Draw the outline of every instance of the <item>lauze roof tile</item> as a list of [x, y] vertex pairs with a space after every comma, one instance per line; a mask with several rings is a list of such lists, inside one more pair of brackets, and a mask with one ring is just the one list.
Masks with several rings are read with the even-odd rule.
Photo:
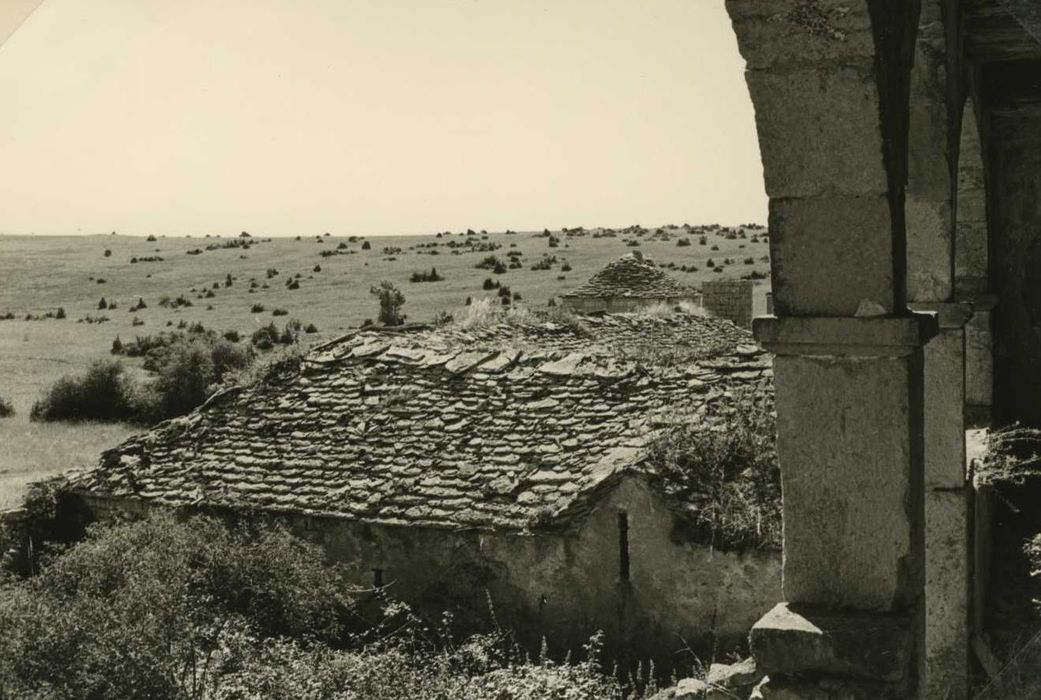
[[553, 515], [566, 518], [586, 511], [606, 482], [639, 467], [646, 444], [659, 432], [684, 421], [704, 421], [711, 403], [727, 400], [737, 387], [773, 392], [769, 355], [754, 345], [748, 332], [726, 321], [679, 313], [666, 316], [627, 314], [583, 318], [580, 325], [541, 320], [504, 322], [477, 329], [451, 327], [396, 334], [367, 329], [312, 349], [297, 366], [284, 366], [259, 384], [222, 391], [193, 413], [161, 424], [103, 454], [98, 466], [76, 477], [77, 488], [96, 495], [133, 498], [170, 506], [199, 505], [297, 512], [389, 524], [413, 524], [448, 528], [525, 530]]

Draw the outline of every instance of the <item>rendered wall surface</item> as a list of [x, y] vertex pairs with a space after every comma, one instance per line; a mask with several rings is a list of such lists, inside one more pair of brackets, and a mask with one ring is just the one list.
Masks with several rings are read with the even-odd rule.
[[[606, 653], [625, 664], [653, 658], [658, 671], [666, 674], [676, 658], [689, 666], [692, 650], [702, 657], [744, 641], [753, 623], [781, 597], [781, 556], [779, 552], [729, 554], [685, 542], [673, 514], [641, 480], [626, 480], [606, 496], [575, 532], [524, 536], [506, 533], [449, 531], [400, 526], [369, 525], [340, 520], [305, 517], [291, 518], [293, 530], [322, 544], [331, 557], [355, 569], [357, 585], [371, 588], [378, 568], [389, 596], [405, 601], [436, 622], [444, 610], [451, 610], [461, 624], [487, 625], [489, 597], [500, 625], [518, 632], [521, 641], [536, 651], [543, 635], [553, 655], [562, 655], [569, 647], [578, 653], [593, 633], [604, 630]], [[619, 514], [627, 515], [630, 569], [629, 581], [620, 578]], [[125, 504], [93, 504], [99, 517], [123, 510]], [[626, 653], [630, 648], [640, 652], [629, 659]]]

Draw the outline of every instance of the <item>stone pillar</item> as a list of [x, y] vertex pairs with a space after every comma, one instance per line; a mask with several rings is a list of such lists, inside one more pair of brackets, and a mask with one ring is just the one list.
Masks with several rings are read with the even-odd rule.
[[910, 60], [916, 18], [913, 3], [880, 3], [867, 0], [726, 0], [747, 69], [746, 77], [754, 105], [770, 210], [772, 284], [776, 317], [757, 318], [753, 328], [764, 346], [776, 354], [774, 367], [784, 502], [784, 551], [783, 590], [785, 601], [754, 625], [750, 639], [753, 655], [770, 677], [757, 691], [763, 698], [915, 698], [925, 629], [922, 602], [924, 582], [923, 347], [935, 330], [935, 317], [907, 311], [904, 201]]
[[969, 496], [965, 473], [965, 325], [972, 314], [972, 305], [955, 303], [955, 226], [956, 162], [961, 111], [955, 83], [949, 79], [948, 34], [941, 0], [922, 0], [910, 86], [907, 196], [906, 201], [908, 301], [912, 309], [937, 313], [941, 330], [924, 349], [925, 584], [925, 649], [920, 664], [920, 697], [926, 700], [965, 700], [968, 696], [970, 569], [971, 542]]
[[965, 428], [965, 325], [974, 313], [970, 304], [941, 303], [937, 304], [913, 304], [914, 308], [937, 313], [940, 330], [924, 349], [924, 410], [926, 592], [925, 597], [925, 649], [922, 697], [931, 700], [960, 700], [968, 697], [968, 671], [971, 643], [970, 629], [972, 565], [971, 489], [966, 471]]
[[975, 295], [970, 299], [975, 312], [965, 328], [966, 336], [966, 422], [969, 427], [986, 427], [990, 425], [993, 396], [993, 345], [991, 327], [991, 315], [996, 299], [989, 295]]

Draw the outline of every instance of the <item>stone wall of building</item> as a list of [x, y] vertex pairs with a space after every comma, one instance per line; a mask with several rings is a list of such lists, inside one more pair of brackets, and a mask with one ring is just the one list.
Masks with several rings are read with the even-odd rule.
[[588, 297], [566, 296], [561, 298], [560, 302], [562, 306], [580, 314], [611, 313], [628, 313], [655, 306], [664, 305], [671, 307], [684, 303], [699, 305], [699, 300], [696, 296], [668, 298], [607, 297]]
[[750, 328], [753, 315], [753, 295], [755, 284], [750, 280], [713, 280], [704, 283], [702, 287], [702, 304], [706, 311], [716, 317], [730, 320], [740, 327]]
[[[781, 597], [781, 556], [779, 552], [725, 553], [685, 541], [673, 511], [640, 477], [623, 480], [569, 531], [528, 534], [363, 524], [346, 520], [299, 516], [290, 518], [294, 531], [322, 544], [331, 557], [356, 571], [355, 584], [368, 588], [380, 580], [390, 596], [407, 602], [423, 616], [436, 621], [448, 609], [462, 626], [488, 627], [490, 602], [499, 625], [516, 632], [521, 644], [536, 651], [544, 636], [553, 655], [560, 657], [570, 648], [577, 653], [597, 630], [605, 631], [605, 654], [624, 665], [653, 659], [658, 672], [666, 675], [675, 663], [689, 667], [694, 651], [704, 660], [744, 642], [752, 624]], [[110, 516], [123, 509], [123, 503], [94, 501], [98, 515]], [[622, 537], [628, 541], [628, 576], [622, 571]]]

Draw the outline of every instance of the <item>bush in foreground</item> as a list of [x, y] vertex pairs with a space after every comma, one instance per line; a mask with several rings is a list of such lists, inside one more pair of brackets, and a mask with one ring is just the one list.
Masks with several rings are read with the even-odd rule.
[[0, 397], [0, 418], [10, 417], [16, 414], [13, 404], [8, 400], [1, 396]]
[[228, 527], [218, 520], [198, 516], [182, 521], [161, 513], [143, 521], [91, 528], [86, 539], [46, 562], [37, 576], [0, 585], [0, 697], [65, 698], [162, 698], [172, 700], [242, 700], [248, 698], [286, 698], [344, 700], [400, 700], [418, 698], [465, 700], [594, 700], [623, 698], [622, 687], [599, 668], [599, 638], [591, 640], [583, 662], [556, 664], [544, 656], [532, 661], [503, 633], [477, 635], [457, 643], [444, 629], [430, 631], [403, 606], [378, 595], [379, 619], [361, 634], [343, 635], [348, 624], [361, 619], [354, 613], [359, 592], [346, 585], [343, 568], [323, 564], [322, 551], [276, 526]]
[[274, 526], [231, 530], [216, 520], [197, 517], [182, 523], [169, 516], [156, 516], [141, 522], [91, 529], [88, 538], [48, 563], [37, 577], [3, 586], [0, 595], [0, 697], [75, 698], [189, 698], [222, 697], [211, 692], [227, 665], [234, 663], [229, 645], [237, 639], [282, 636], [335, 640], [351, 604], [340, 570], [323, 565], [321, 551]]

